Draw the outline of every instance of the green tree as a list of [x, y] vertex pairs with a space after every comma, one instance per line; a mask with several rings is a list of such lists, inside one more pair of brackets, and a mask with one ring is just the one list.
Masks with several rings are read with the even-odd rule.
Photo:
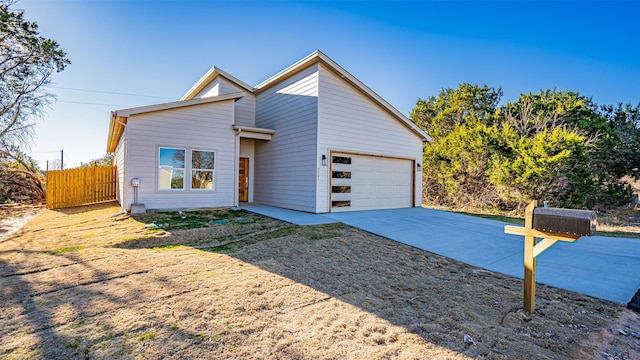
[[466, 83], [462, 83], [455, 89], [447, 88], [441, 90], [438, 96], [432, 96], [424, 100], [418, 99], [415, 107], [410, 116], [414, 123], [424, 129], [428, 130], [432, 138], [438, 139], [447, 135], [456, 125], [460, 125], [472, 120], [490, 124], [494, 121], [499, 102], [503, 94], [501, 88], [495, 89], [486, 85], [480, 86]]
[[507, 124], [502, 124], [502, 134], [507, 141], [508, 151], [495, 151], [492, 156], [492, 167], [490, 171], [490, 182], [498, 186], [501, 197], [505, 203], [510, 203], [520, 208], [533, 199], [551, 200], [557, 204], [562, 201], [562, 195], [572, 186], [567, 176], [568, 169], [586, 161], [584, 137], [573, 131], [563, 127], [557, 127], [552, 130], [544, 129], [528, 137], [519, 136], [516, 130]]
[[606, 149], [609, 156], [606, 162], [609, 165], [607, 171], [613, 174], [617, 178], [628, 176], [635, 178], [640, 178], [640, 104], [633, 106], [629, 104], [624, 105], [620, 103], [616, 106], [602, 106], [602, 113], [611, 129], [613, 141], [613, 145]]
[[568, 177], [572, 183], [572, 192], [568, 194], [565, 202], [568, 206], [588, 208], [600, 208], [624, 204], [631, 198], [633, 188], [622, 178], [626, 176], [637, 177], [638, 173], [633, 170], [638, 161], [636, 157], [638, 153], [638, 127], [637, 117], [638, 111], [630, 106], [625, 107], [597, 106], [592, 99], [574, 92], [559, 92], [554, 91], [553, 95], [557, 101], [567, 106], [567, 114], [565, 123], [585, 135], [586, 148], [588, 161], [581, 166], [573, 168]]
[[640, 131], [638, 130], [640, 107], [624, 106], [599, 108], [591, 99], [570, 91], [545, 90], [535, 94], [522, 94], [517, 101], [498, 107], [501, 91], [484, 86], [462, 84], [456, 89], [443, 89], [438, 96], [418, 101], [412, 113], [413, 121], [431, 134], [435, 140], [424, 149], [424, 198], [426, 202], [457, 207], [471, 206], [484, 208], [495, 207], [510, 209], [519, 209], [532, 199], [549, 200], [556, 206], [591, 208], [619, 204], [628, 200], [631, 194], [629, 185], [620, 179], [624, 176], [637, 176], [640, 171]]
[[54, 72], [62, 71], [70, 62], [54, 40], [47, 39], [39, 35], [37, 23], [24, 20], [23, 11], [14, 11], [9, 8], [9, 2], [0, 3], [0, 141], [5, 144], [25, 144], [29, 142], [35, 120], [41, 115], [43, 108], [52, 100], [46, 89]]
[[498, 132], [495, 125], [490, 126], [478, 121], [470, 121], [464, 124], [458, 124], [446, 135], [425, 146], [423, 159], [424, 169], [423, 180], [424, 198], [428, 203], [439, 204], [457, 207], [473, 207], [480, 208], [501, 206], [501, 200], [497, 187], [489, 181], [489, 171], [492, 166], [492, 155], [497, 147], [505, 145], [503, 139], [496, 136]]
[[455, 89], [442, 89], [438, 95], [429, 97], [425, 100], [419, 99], [411, 114], [412, 121], [429, 132], [434, 141], [425, 146], [423, 163], [425, 171], [423, 178], [424, 200], [429, 203], [441, 204], [460, 207], [467, 206], [484, 207], [495, 204], [499, 200], [495, 186], [489, 182], [487, 172], [490, 167], [491, 155], [491, 148], [500, 145], [501, 140], [489, 136], [499, 114], [498, 105], [503, 90], [492, 88], [486, 85], [481, 86], [463, 83]]
[[106, 153], [101, 157], [97, 159], [90, 160], [89, 162], [83, 164], [82, 167], [102, 167], [111, 166], [113, 165], [114, 155], [109, 153]]

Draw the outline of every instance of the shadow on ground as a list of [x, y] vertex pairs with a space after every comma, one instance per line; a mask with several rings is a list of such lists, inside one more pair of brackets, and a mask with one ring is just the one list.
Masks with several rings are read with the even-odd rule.
[[[117, 358], [201, 358], [213, 355], [232, 358], [260, 357], [267, 358], [419, 358], [425, 356], [447, 358], [525, 358], [552, 359], [579, 358], [594, 354], [595, 346], [583, 342], [597, 329], [608, 325], [621, 306], [567, 291], [542, 286], [538, 287], [536, 314], [530, 315], [520, 310], [522, 281], [473, 267], [339, 224], [299, 227], [247, 213], [209, 212], [187, 214], [192, 228], [181, 227], [182, 218], [173, 213], [152, 214], [134, 219], [109, 218], [115, 208], [103, 206], [46, 213], [35, 223], [0, 246], [0, 272], [3, 308], [0, 318], [0, 357], [15, 358]], [[167, 225], [165, 229], [144, 230], [143, 226], [154, 221]], [[464, 343], [464, 334], [474, 337], [476, 346]], [[215, 220], [228, 220], [212, 226]]]

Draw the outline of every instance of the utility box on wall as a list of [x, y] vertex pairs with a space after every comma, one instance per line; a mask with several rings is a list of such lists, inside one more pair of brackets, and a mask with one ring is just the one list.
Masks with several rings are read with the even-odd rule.
[[132, 205], [131, 204], [131, 209], [130, 213], [133, 214], [146, 214], [146, 209], [144, 205], [145, 204], [142, 204], [138, 203], [138, 190], [140, 186], [140, 178], [132, 178], [131, 181], [131, 185], [134, 189], [134, 201]]

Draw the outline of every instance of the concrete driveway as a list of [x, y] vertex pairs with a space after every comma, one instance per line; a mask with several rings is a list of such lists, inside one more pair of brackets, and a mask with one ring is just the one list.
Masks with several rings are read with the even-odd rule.
[[[506, 223], [426, 208], [409, 208], [322, 214], [312, 214], [266, 206], [246, 206], [246, 210], [300, 225], [311, 225], [340, 222], [418, 248], [479, 267], [519, 278], [523, 278], [523, 236], [504, 234]], [[597, 237], [583, 237], [574, 243], [559, 242], [537, 257], [537, 282], [624, 304], [628, 303], [640, 287], [640, 239]]]

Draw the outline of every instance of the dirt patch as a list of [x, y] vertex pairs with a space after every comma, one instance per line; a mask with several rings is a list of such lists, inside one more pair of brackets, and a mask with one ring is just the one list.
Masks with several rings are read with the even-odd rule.
[[624, 206], [619, 208], [602, 211], [598, 214], [598, 231], [619, 231], [640, 234], [640, 208], [636, 207]]
[[[522, 281], [480, 269], [338, 224], [299, 227], [251, 214], [222, 211], [185, 214], [185, 219], [170, 213], [133, 218], [127, 216], [109, 217], [118, 212], [118, 207], [104, 205], [55, 211], [47, 210], [0, 245], [0, 358], [212, 358], [263, 358], [296, 359], [306, 358], [349, 359], [391, 358], [416, 359], [512, 359], [516, 358], [561, 359], [573, 358], [640, 359], [640, 340], [632, 335], [640, 331], [640, 319], [621, 305], [542, 285], [537, 288], [537, 311], [533, 316], [521, 310]], [[144, 229], [153, 220], [166, 229]], [[464, 343], [464, 334], [472, 337], [476, 345]]]
[[7, 238], [18, 230], [28, 222], [42, 212], [44, 209], [44, 205], [18, 204], [0, 204], [0, 242]]

